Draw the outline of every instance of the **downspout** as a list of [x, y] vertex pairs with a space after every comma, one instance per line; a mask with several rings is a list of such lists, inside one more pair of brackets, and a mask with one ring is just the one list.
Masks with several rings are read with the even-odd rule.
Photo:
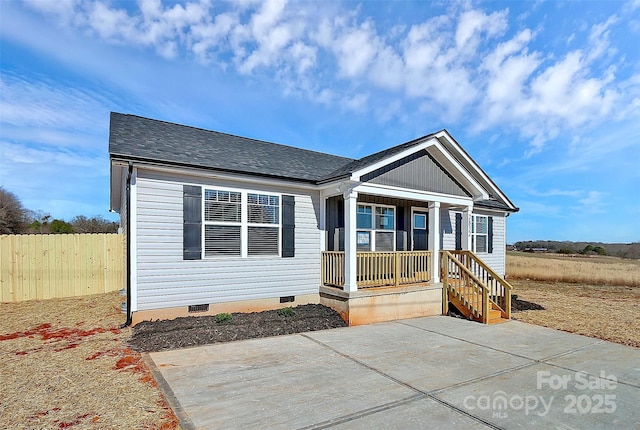
[[133, 162], [130, 161], [128, 165], [128, 173], [126, 183], [126, 205], [127, 209], [126, 213], [127, 218], [126, 237], [127, 252], [126, 253], [126, 316], [127, 314], [126, 322], [120, 327], [122, 328], [130, 326], [132, 322], [131, 301], [131, 256], [131, 213], [131, 179], [133, 171]]

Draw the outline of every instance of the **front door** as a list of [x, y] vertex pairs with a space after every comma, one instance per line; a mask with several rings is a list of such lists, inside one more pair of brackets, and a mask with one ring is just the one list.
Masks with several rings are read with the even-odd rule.
[[428, 235], [428, 212], [422, 211], [414, 211], [412, 215], [412, 250], [416, 251], [428, 249], [428, 243], [427, 239]]

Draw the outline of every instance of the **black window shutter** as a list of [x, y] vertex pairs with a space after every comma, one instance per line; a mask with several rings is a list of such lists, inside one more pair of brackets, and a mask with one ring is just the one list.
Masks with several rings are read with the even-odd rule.
[[282, 257], [286, 258], [295, 257], [295, 197], [290, 195], [282, 195]]
[[462, 213], [456, 213], [455, 216], [455, 250], [462, 250]]
[[488, 219], [488, 253], [493, 253], [493, 217], [489, 216]]
[[201, 187], [184, 185], [183, 188], [183, 260], [197, 260], [201, 259], [202, 253], [202, 212], [201, 208], [202, 202], [202, 191]]

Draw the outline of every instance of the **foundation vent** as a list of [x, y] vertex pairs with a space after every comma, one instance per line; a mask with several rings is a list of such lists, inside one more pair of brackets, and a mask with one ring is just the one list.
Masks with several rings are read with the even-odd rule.
[[188, 312], [190, 313], [207, 312], [209, 309], [209, 304], [201, 304], [197, 305], [192, 305], [188, 306]]
[[280, 303], [284, 303], [293, 302], [295, 301], [295, 296], [283, 296], [285, 297], [280, 297]]

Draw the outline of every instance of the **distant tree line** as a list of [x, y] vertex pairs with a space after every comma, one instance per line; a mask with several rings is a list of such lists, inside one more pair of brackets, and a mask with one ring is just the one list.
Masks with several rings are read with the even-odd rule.
[[51, 215], [41, 210], [34, 211], [26, 209], [16, 195], [0, 186], [0, 234], [58, 234], [81, 233], [116, 233], [118, 230], [118, 223], [107, 220], [101, 216], [95, 216], [90, 218], [83, 215], [79, 215], [73, 218], [69, 222], [59, 219], [52, 219]]
[[640, 259], [640, 242], [628, 243], [627, 244], [619, 243], [583, 242], [559, 241], [538, 240], [536, 241], [519, 241], [514, 244], [514, 248], [520, 251], [535, 250], [545, 250], [550, 253], [571, 254], [614, 256], [622, 258]]

